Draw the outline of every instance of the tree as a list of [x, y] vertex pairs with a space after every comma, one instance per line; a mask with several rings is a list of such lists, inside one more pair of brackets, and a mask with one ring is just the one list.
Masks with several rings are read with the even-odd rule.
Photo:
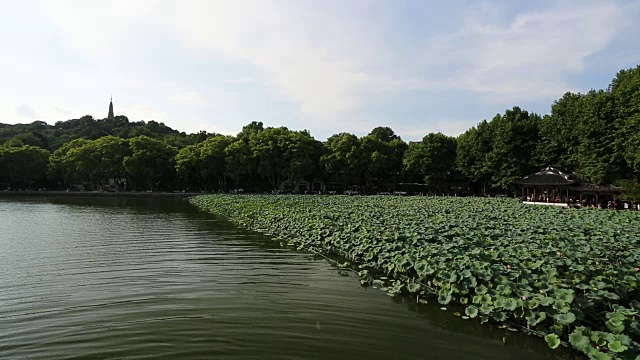
[[39, 147], [25, 145], [20, 147], [0, 147], [0, 184], [7, 188], [24, 187], [29, 189], [36, 183], [44, 183], [46, 180], [46, 176], [50, 153], [46, 150]]
[[248, 143], [253, 135], [255, 135], [263, 131], [264, 127], [262, 122], [253, 121], [242, 128], [242, 130], [237, 136], [238, 139], [243, 140]]
[[237, 140], [229, 144], [225, 149], [226, 158], [225, 159], [227, 176], [233, 180], [236, 188], [237, 188], [242, 177], [250, 177], [256, 174], [256, 159], [249, 145], [248, 141], [241, 140]]
[[617, 155], [617, 160], [622, 159], [626, 162], [628, 172], [625, 177], [631, 177], [633, 172], [636, 176], [640, 175], [640, 65], [632, 69], [624, 70], [619, 72], [613, 80], [609, 88], [615, 105], [614, 111], [614, 115], [616, 119], [616, 132], [615, 151]]
[[468, 177], [471, 181], [482, 185], [484, 194], [488, 193], [486, 187], [490, 184], [493, 173], [489, 157], [493, 149], [493, 130], [490, 124], [485, 120], [473, 127], [458, 137], [458, 143], [456, 161], [458, 167], [464, 175]]
[[290, 183], [295, 186], [302, 180], [307, 179], [311, 180], [320, 177], [320, 171], [319, 162], [323, 152], [322, 143], [314, 139], [308, 131], [294, 131], [289, 133], [288, 147], [286, 151], [286, 176]]
[[50, 179], [60, 182], [61, 185], [67, 186], [78, 181], [82, 181], [82, 174], [78, 173], [75, 162], [68, 155], [70, 151], [82, 147], [89, 142], [89, 140], [81, 139], [76, 139], [67, 143], [51, 154], [48, 169], [48, 174]]
[[175, 157], [177, 150], [174, 146], [167, 145], [163, 142], [146, 136], [139, 136], [129, 140], [131, 151], [131, 155], [124, 157], [124, 164], [125, 168], [132, 178], [138, 184], [144, 184], [150, 190], [154, 190], [163, 184], [168, 186], [175, 172]]
[[457, 142], [455, 138], [447, 136], [441, 133], [430, 133], [425, 136], [421, 142], [411, 143], [405, 153], [403, 162], [406, 170], [413, 173], [417, 173], [423, 176], [426, 182], [432, 190], [438, 190], [442, 191], [447, 184], [451, 182], [451, 174], [455, 166]]
[[249, 144], [257, 163], [257, 171], [259, 175], [267, 179], [275, 190], [284, 181], [288, 180], [292, 186], [296, 186], [299, 181], [305, 178], [311, 178], [317, 169], [322, 150], [321, 143], [312, 138], [310, 134], [306, 131], [295, 132], [284, 127], [274, 128], [270, 127], [251, 135]]
[[324, 152], [320, 159], [320, 165], [327, 179], [343, 183], [344, 186], [351, 180], [357, 177], [357, 170], [356, 166], [360, 143], [358, 137], [349, 133], [341, 133], [330, 136], [323, 145]]
[[93, 141], [84, 146], [89, 147], [95, 159], [96, 168], [93, 170], [94, 178], [103, 189], [111, 178], [119, 189], [123, 189], [124, 184], [126, 183], [127, 171], [124, 165], [124, 159], [132, 154], [129, 146], [129, 142], [124, 139], [112, 136], [106, 136]]
[[233, 138], [229, 136], [215, 136], [217, 137], [212, 137], [197, 145], [200, 150], [200, 161], [201, 165], [200, 170], [201, 176], [206, 185], [210, 186], [214, 179], [217, 183], [218, 189], [223, 191], [226, 184], [226, 177], [227, 173], [226, 168], [226, 156], [225, 149], [233, 142]]
[[202, 189], [207, 187], [200, 171], [202, 165], [201, 162], [200, 149], [198, 145], [190, 145], [179, 150], [175, 158], [177, 176], [189, 187], [196, 187]]
[[580, 125], [583, 101], [583, 95], [567, 92], [563, 97], [555, 101], [551, 108], [551, 114], [543, 117], [539, 123], [540, 139], [536, 151], [537, 162], [544, 165], [551, 165], [557, 167], [569, 169], [576, 169], [578, 165], [576, 152], [578, 148], [580, 139], [580, 134], [577, 129]]
[[576, 129], [579, 134], [580, 138], [576, 154], [577, 167], [576, 172], [580, 178], [595, 183], [611, 182], [620, 177], [621, 170], [619, 166], [614, 166], [618, 155], [615, 151], [616, 135], [616, 128], [613, 117], [614, 109], [613, 102], [610, 94], [602, 90], [598, 91], [593, 90], [584, 95], [580, 118], [580, 122]]
[[509, 189], [513, 181], [538, 169], [541, 165], [535, 162], [535, 153], [539, 138], [539, 124], [541, 117], [534, 113], [530, 113], [517, 107], [506, 111], [504, 115], [496, 115], [491, 123], [493, 139], [493, 146], [488, 158], [492, 172], [492, 179], [493, 186], [502, 189]]
[[394, 131], [391, 128], [387, 127], [375, 127], [368, 135], [376, 138], [384, 142], [388, 143], [394, 140], [400, 140], [400, 137], [396, 135]]
[[[408, 146], [388, 128], [383, 131], [376, 128], [371, 134], [359, 139], [360, 145], [354, 162], [356, 171], [359, 175], [360, 181], [367, 192], [371, 190], [372, 184], [376, 179], [381, 184], [385, 182], [395, 182], [398, 178], [402, 170], [404, 153]], [[391, 139], [388, 142], [382, 139]]]
[[279, 128], [267, 128], [262, 131], [252, 134], [249, 142], [253, 155], [256, 159], [257, 163], [257, 173], [268, 180], [273, 189], [276, 189], [283, 180], [286, 175], [286, 166], [285, 157], [287, 150], [288, 135], [290, 131], [284, 126]]

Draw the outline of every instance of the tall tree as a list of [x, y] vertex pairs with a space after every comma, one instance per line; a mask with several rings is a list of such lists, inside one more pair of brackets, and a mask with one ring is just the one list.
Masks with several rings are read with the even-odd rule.
[[224, 190], [226, 183], [226, 177], [227, 173], [226, 166], [226, 156], [225, 149], [233, 142], [233, 138], [229, 136], [215, 136], [217, 137], [212, 137], [199, 144], [201, 167], [200, 171], [205, 182], [210, 188], [214, 181], [219, 190]]
[[468, 177], [471, 181], [481, 185], [483, 190], [483, 194], [487, 194], [487, 187], [491, 185], [491, 180], [493, 172], [489, 157], [493, 149], [493, 130], [490, 124], [485, 120], [473, 127], [458, 137], [458, 142], [456, 162], [458, 167], [463, 174]]
[[541, 117], [534, 113], [530, 113], [517, 107], [506, 111], [504, 115], [496, 115], [491, 123], [493, 139], [493, 147], [488, 159], [492, 170], [492, 180], [493, 186], [502, 189], [509, 189], [513, 181], [538, 169], [541, 165], [535, 162], [535, 153], [539, 137], [539, 124]]
[[619, 175], [621, 169], [614, 165], [616, 161], [615, 142], [616, 130], [613, 116], [614, 110], [613, 102], [610, 94], [603, 90], [597, 91], [593, 90], [584, 95], [579, 127], [577, 128], [580, 138], [576, 153], [577, 167], [576, 171], [579, 177], [594, 183], [602, 183], [614, 181]]
[[254, 155], [248, 141], [242, 140], [237, 140], [228, 145], [225, 149], [226, 158], [225, 159], [227, 176], [233, 180], [236, 188], [239, 186], [241, 179], [246, 178], [250, 178], [254, 176], [256, 172], [256, 159]]
[[358, 137], [349, 133], [341, 133], [330, 136], [324, 144], [324, 152], [320, 159], [321, 168], [325, 174], [327, 180], [339, 182], [346, 186], [349, 182], [354, 180], [357, 176], [357, 158], [360, 145]]
[[388, 128], [376, 128], [367, 136], [360, 138], [360, 145], [358, 148], [355, 164], [356, 171], [359, 172], [360, 182], [364, 187], [365, 191], [369, 192], [376, 181], [378, 185], [389, 184], [389, 182], [396, 182], [400, 175], [403, 167], [403, 158], [408, 145], [397, 136]]
[[131, 155], [124, 157], [124, 166], [133, 179], [137, 184], [146, 186], [147, 189], [154, 190], [163, 185], [169, 186], [175, 173], [175, 157], [177, 150], [175, 147], [168, 145], [161, 141], [145, 136], [140, 136], [129, 140]]
[[550, 165], [567, 169], [576, 169], [578, 165], [577, 160], [577, 151], [580, 139], [578, 128], [580, 126], [583, 101], [583, 95], [567, 92], [563, 97], [555, 101], [551, 108], [551, 114], [543, 117], [540, 122], [540, 141], [536, 150], [537, 162], [544, 165]]
[[21, 147], [0, 147], [0, 184], [7, 188], [12, 188], [21, 187], [31, 189], [34, 184], [39, 183], [44, 183], [46, 179], [47, 168], [49, 160], [49, 152], [39, 147], [26, 145]]
[[405, 154], [403, 162], [406, 170], [413, 173], [417, 173], [421, 175], [432, 190], [437, 190], [442, 191], [446, 185], [451, 183], [451, 174], [454, 169], [456, 158], [457, 142], [455, 138], [439, 133], [429, 133], [423, 138], [421, 142], [411, 143]]

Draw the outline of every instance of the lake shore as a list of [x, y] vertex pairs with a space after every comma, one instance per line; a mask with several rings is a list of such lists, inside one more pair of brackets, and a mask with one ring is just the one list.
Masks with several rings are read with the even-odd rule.
[[0, 197], [27, 196], [94, 196], [117, 197], [188, 197], [208, 194], [210, 193], [188, 192], [142, 192], [138, 191], [122, 192], [90, 191], [32, 191], [0, 191]]

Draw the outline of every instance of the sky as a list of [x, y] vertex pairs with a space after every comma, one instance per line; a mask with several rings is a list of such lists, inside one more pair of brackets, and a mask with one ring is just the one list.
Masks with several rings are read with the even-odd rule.
[[307, 0], [277, 1], [173, 0], [0, 0], [0, 123], [27, 123], [40, 120], [51, 124], [89, 114], [98, 119], [106, 118], [111, 95], [116, 115], [126, 115], [130, 121], [154, 120], [188, 133], [202, 130], [235, 135], [250, 121], [261, 121], [267, 126], [286, 126], [294, 130], [308, 129], [319, 141], [341, 131], [363, 136], [376, 126], [389, 126], [406, 141], [418, 140], [431, 131], [455, 136], [482, 121], [515, 106], [541, 114], [549, 113], [552, 102], [568, 91], [579, 92], [605, 88], [619, 70], [640, 65], [640, 1], [574, 0], [549, 1]]

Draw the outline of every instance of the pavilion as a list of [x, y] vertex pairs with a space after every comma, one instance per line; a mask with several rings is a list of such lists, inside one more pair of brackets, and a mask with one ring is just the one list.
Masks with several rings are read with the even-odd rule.
[[599, 185], [579, 182], [573, 173], [566, 172], [549, 166], [536, 173], [524, 177], [524, 178], [512, 182], [521, 189], [522, 202], [534, 204], [545, 204], [563, 206], [568, 206], [577, 202], [580, 206], [593, 204], [592, 205], [599, 206], [601, 200], [612, 197], [615, 202], [616, 195], [620, 193], [623, 189], [610, 185]]

